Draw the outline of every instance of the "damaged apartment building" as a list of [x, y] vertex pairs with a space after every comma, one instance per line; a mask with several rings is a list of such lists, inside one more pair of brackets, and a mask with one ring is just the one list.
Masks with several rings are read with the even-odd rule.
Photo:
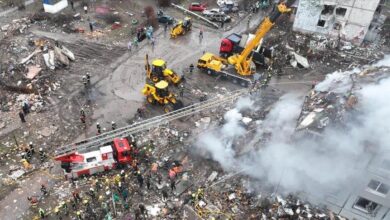
[[317, 33], [337, 39], [349, 41], [359, 46], [364, 40], [371, 41], [378, 39], [381, 25], [385, 22], [386, 16], [381, 14], [385, 0], [300, 0], [293, 27], [294, 30], [305, 33]]

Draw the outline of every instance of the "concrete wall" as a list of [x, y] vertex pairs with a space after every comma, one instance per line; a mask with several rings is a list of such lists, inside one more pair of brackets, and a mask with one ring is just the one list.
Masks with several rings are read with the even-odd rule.
[[[293, 29], [305, 33], [317, 33], [331, 36], [332, 37], [341, 37], [341, 38], [352, 42], [359, 45], [364, 39], [374, 15], [376, 9], [380, 1], [381, 0], [300, 0], [295, 19]], [[322, 12], [326, 5], [334, 7], [333, 12], [323, 15]], [[343, 8], [344, 12], [344, 15], [338, 14]], [[320, 25], [320, 20], [326, 24]]]
[[[363, 167], [361, 176], [365, 178], [359, 182], [351, 183], [351, 184], [351, 188], [346, 189], [341, 194], [334, 194], [334, 198], [328, 197], [324, 201], [328, 208], [338, 214], [349, 219], [385, 220], [390, 220], [390, 191], [385, 195], [376, 192], [368, 187], [371, 180], [376, 180], [386, 185], [390, 188], [390, 155], [380, 155], [375, 157], [367, 163], [366, 168]], [[354, 208], [355, 204], [360, 197], [367, 199], [378, 204], [377, 208], [370, 214], [358, 209]], [[386, 166], [382, 165], [386, 163]], [[357, 185], [354, 188], [353, 185]]]

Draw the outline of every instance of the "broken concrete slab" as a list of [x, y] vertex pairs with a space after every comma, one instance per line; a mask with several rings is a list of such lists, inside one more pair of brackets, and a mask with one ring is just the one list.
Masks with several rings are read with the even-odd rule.
[[20, 64], [24, 64], [28, 61], [34, 56], [38, 53], [42, 51], [40, 49], [36, 49], [36, 50], [25, 58], [23, 58], [20, 62]]
[[27, 71], [26, 78], [29, 79], [33, 79], [41, 72], [42, 68], [38, 66], [33, 65], [31, 66], [26, 67], [28, 68], [28, 73]]
[[61, 49], [55, 46], [54, 49], [55, 56], [58, 61], [63, 64], [67, 66], [69, 65], [69, 61], [68, 57], [63, 54]]
[[311, 66], [309, 64], [307, 58], [304, 57], [294, 52], [293, 52], [291, 53], [293, 57], [290, 61], [290, 63], [293, 67], [308, 68]]
[[49, 50], [49, 52], [44, 54], [43, 55], [44, 60], [46, 65], [49, 69], [54, 70], [55, 68], [54, 56], [54, 52], [53, 50]]
[[62, 46], [61, 51], [64, 55], [68, 57], [71, 61], [75, 61], [75, 57], [74, 53], [69, 50], [69, 49], [64, 46]]

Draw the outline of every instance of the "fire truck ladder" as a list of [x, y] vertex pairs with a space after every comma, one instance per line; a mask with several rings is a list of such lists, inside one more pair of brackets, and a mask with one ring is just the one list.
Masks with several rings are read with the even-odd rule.
[[141, 121], [142, 122], [136, 122], [128, 126], [120, 128], [110, 131], [104, 133], [87, 139], [58, 148], [55, 152], [56, 157], [63, 155], [69, 154], [73, 152], [84, 152], [91, 148], [101, 147], [110, 142], [115, 138], [126, 137], [136, 133], [144, 131], [153, 127], [155, 127], [186, 116], [192, 115], [199, 112], [211, 109], [217, 108], [228, 102], [232, 102], [241, 96], [249, 93], [249, 89], [241, 89], [233, 92], [225, 97], [217, 97], [185, 107], [165, 114]]

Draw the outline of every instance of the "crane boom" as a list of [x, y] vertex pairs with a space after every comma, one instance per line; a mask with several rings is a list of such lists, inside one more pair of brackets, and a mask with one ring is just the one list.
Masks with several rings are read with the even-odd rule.
[[237, 72], [241, 75], [251, 75], [253, 72], [250, 67], [251, 67], [251, 60], [253, 60], [249, 56], [254, 48], [258, 45], [261, 40], [271, 29], [275, 23], [276, 20], [283, 14], [291, 11], [291, 9], [287, 7], [286, 3], [279, 3], [273, 11], [271, 15], [265, 17], [261, 23], [255, 34], [255, 38], [251, 40], [240, 54], [234, 55], [228, 58], [229, 63], [235, 66]]

